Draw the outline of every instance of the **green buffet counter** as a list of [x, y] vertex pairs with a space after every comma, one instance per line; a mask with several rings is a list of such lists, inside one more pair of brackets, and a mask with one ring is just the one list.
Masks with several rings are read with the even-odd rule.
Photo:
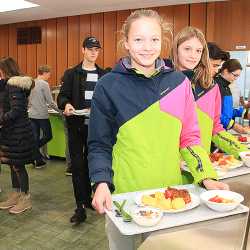
[[47, 144], [47, 152], [49, 156], [53, 156], [65, 158], [65, 141], [64, 122], [62, 116], [57, 112], [53, 111], [55, 112], [49, 112], [49, 117], [52, 129], [52, 133], [53, 137], [51, 141]]

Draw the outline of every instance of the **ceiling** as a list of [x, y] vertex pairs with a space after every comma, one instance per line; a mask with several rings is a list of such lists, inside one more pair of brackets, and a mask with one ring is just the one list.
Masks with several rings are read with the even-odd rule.
[[66, 16], [70, 16], [82, 14], [93, 13], [105, 12], [117, 10], [141, 8], [159, 6], [173, 5], [189, 3], [208, 2], [213, 2], [221, 0], [142, 0], [138, 1], [132, 0], [68, 0], [29, 0], [30, 2], [35, 3], [41, 5], [38, 7], [8, 12], [0, 13], [0, 24], [4, 24], [35, 20], [45, 19]]

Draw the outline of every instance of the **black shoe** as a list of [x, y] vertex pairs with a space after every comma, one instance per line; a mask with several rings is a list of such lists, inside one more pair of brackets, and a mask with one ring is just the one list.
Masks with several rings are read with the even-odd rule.
[[74, 225], [78, 225], [86, 220], [87, 217], [85, 209], [80, 209], [82, 210], [76, 209], [74, 215], [70, 218], [70, 222], [76, 224]]
[[72, 172], [71, 167], [67, 167], [65, 173], [66, 176], [72, 176]]
[[39, 169], [44, 167], [46, 164], [46, 162], [42, 159], [38, 159], [40, 160], [36, 160], [35, 168]]

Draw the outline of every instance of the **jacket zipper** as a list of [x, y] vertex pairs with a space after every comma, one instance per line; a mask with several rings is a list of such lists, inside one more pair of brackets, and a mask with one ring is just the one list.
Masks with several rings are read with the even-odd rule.
[[198, 166], [196, 168], [197, 171], [202, 172], [204, 171], [202, 164], [201, 158], [200, 158], [198, 154], [197, 154], [189, 147], [187, 147], [187, 148], [192, 155], [193, 156], [195, 157], [198, 163]]
[[227, 138], [226, 138], [218, 133], [217, 135], [222, 139], [229, 143], [231, 147], [233, 144], [237, 149], [241, 149], [240, 148], [236, 143], [236, 142], [233, 141]]

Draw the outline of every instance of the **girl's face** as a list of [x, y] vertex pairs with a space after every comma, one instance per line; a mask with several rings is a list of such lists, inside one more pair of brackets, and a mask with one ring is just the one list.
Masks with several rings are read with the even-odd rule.
[[223, 78], [224, 78], [228, 81], [232, 83], [233, 81], [237, 80], [237, 79], [240, 75], [241, 74], [241, 70], [239, 69], [232, 72], [230, 72], [226, 69], [224, 69], [222, 73]]
[[192, 70], [197, 66], [201, 59], [203, 50], [203, 47], [200, 41], [195, 37], [193, 37], [179, 45], [177, 51], [178, 54], [179, 70]]
[[125, 47], [128, 51], [130, 55], [131, 59], [132, 67], [133, 67], [141, 71], [147, 75], [154, 72], [155, 68], [155, 60], [159, 57], [161, 50], [161, 38], [162, 40], [161, 33], [162, 35], [160, 24], [153, 18], [142, 17], [136, 20], [131, 24], [129, 32], [127, 41], [125, 43]]

